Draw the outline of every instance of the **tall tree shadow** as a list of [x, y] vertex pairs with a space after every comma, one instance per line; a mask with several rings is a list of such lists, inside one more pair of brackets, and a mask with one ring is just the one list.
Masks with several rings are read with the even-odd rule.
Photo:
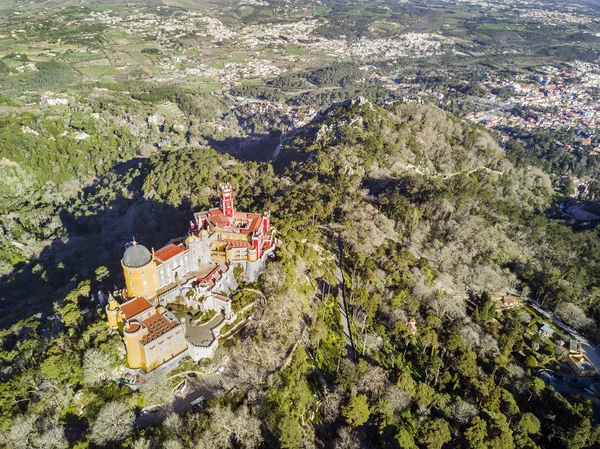
[[245, 137], [231, 137], [221, 140], [209, 140], [207, 145], [222, 154], [228, 154], [242, 161], [265, 162], [271, 160], [278, 145], [281, 134], [278, 130], [270, 133], [255, 134]]
[[[125, 246], [133, 237], [149, 248], [158, 248], [173, 238], [185, 235], [190, 218], [190, 207], [187, 203], [177, 208], [161, 202], [143, 199], [140, 188], [145, 174], [143, 169], [134, 179], [130, 187], [135, 194], [131, 197], [122, 193], [105, 203], [89, 205], [86, 212], [75, 212], [67, 206], [58, 212], [62, 226], [36, 259], [15, 269], [7, 275], [0, 277], [0, 329], [7, 329], [19, 321], [31, 317], [42, 319], [53, 314], [62, 299], [83, 280], [90, 280], [93, 291], [100, 287], [109, 291], [114, 285], [123, 286], [120, 262]], [[87, 198], [103, 187], [97, 182], [82, 191], [80, 198]], [[97, 270], [101, 266], [108, 268], [108, 277]]]

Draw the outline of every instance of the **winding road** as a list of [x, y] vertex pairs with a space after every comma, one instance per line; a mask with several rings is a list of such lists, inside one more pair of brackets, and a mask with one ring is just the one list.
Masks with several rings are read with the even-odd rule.
[[582, 349], [587, 357], [591, 360], [594, 365], [600, 370], [600, 348], [593, 342], [562, 322], [551, 312], [543, 308], [537, 303], [529, 300], [528, 305], [537, 312], [537, 313], [551, 321], [555, 325], [564, 331], [568, 335], [582, 342], [581, 343]]

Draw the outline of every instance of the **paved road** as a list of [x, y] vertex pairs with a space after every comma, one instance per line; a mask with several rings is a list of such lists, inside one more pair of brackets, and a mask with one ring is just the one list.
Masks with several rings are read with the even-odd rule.
[[554, 325], [562, 329], [567, 334], [581, 341], [582, 348], [586, 355], [599, 370], [600, 368], [600, 347], [579, 333], [563, 323], [549, 311], [545, 310], [540, 306], [533, 302], [528, 302], [528, 305], [545, 318], [552, 321]]
[[220, 375], [216, 374], [206, 374], [199, 377], [193, 378], [188, 377], [188, 393], [182, 397], [176, 397], [171, 407], [162, 408], [152, 413], [142, 416], [136, 417], [136, 428], [142, 428], [157, 424], [162, 421], [171, 413], [182, 414], [192, 408], [191, 402], [203, 395], [207, 399], [220, 393], [225, 390], [221, 383], [226, 384], [226, 372]]
[[347, 309], [347, 303], [345, 297], [345, 281], [342, 270], [343, 258], [343, 245], [340, 237], [336, 232], [335, 236], [338, 248], [338, 261], [335, 274], [335, 277], [338, 283], [339, 290], [338, 297], [338, 304], [341, 316], [341, 323], [346, 342], [347, 354], [350, 360], [354, 362], [356, 361], [356, 355], [352, 337]]

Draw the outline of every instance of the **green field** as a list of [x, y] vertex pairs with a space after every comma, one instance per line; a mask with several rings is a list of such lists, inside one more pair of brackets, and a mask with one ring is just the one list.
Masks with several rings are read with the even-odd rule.
[[198, 90], [199, 90], [200, 93], [211, 93], [217, 91], [221, 89], [221, 85], [220, 84], [216, 84], [214, 85], [209, 85], [203, 86], [205, 85], [200, 85]]
[[314, 6], [314, 12], [319, 15], [325, 15], [331, 12], [332, 10], [333, 9], [327, 6], [317, 5], [318, 6]]
[[104, 75], [97, 80], [100, 81], [103, 83], [112, 84], [119, 84], [113, 77]]
[[287, 54], [300, 56], [302, 55], [302, 51], [297, 45], [291, 44], [289, 45], [287, 45], [285, 49]]
[[246, 5], [240, 7], [239, 10], [242, 17], [246, 17], [250, 15], [254, 12], [255, 9], [251, 6]]
[[524, 30], [524, 27], [515, 24], [504, 22], [500, 22], [496, 23], [486, 23], [482, 24], [477, 27], [477, 31], [519, 31]]
[[330, 13], [331, 12], [331, 8], [328, 6], [318, 5], [314, 7], [315, 13], [316, 14], [323, 16]]
[[17, 67], [22, 66], [25, 62], [18, 59], [14, 59], [10, 58], [12, 59], [3, 59], [4, 64], [6, 64], [10, 69], [14, 69]]
[[117, 73], [116, 69], [111, 66], [93, 66], [89, 67], [81, 67], [76, 70], [78, 70], [85, 75], [89, 77], [97, 78], [104, 75], [112, 75]]
[[157, 111], [162, 114], [172, 119], [179, 120], [184, 119], [184, 115], [175, 103], [167, 102], [157, 107]]
[[203, 83], [213, 83], [217, 82], [212, 78], [208, 77], [197, 77], [194, 79], [198, 82]]
[[140, 53], [138, 54], [142, 56], [140, 57], [145, 57], [147, 58], [154, 63], [155, 62], [156, 62], [160, 59], [160, 55], [151, 54], [145, 53]]
[[65, 55], [65, 59], [70, 62], [83, 62], [96, 60], [103, 59], [106, 57], [103, 53], [97, 53], [93, 54], [87, 53], [70, 53]]
[[109, 5], [105, 6], [97, 5], [92, 5], [90, 6], [85, 6], [90, 10], [96, 12], [112, 11], [115, 12], [127, 12], [128, 8], [122, 6], [116, 5]]
[[364, 17], [390, 17], [391, 13], [387, 10], [381, 8], [375, 7], [354, 7], [347, 13], [350, 15]]
[[403, 27], [403, 25], [386, 21], [381, 21], [383, 22], [376, 22], [372, 25], [373, 29], [378, 31], [385, 32], [395, 32], [401, 30]]
[[248, 58], [246, 53], [242, 52], [233, 52], [227, 62], [240, 64], [248, 62]]

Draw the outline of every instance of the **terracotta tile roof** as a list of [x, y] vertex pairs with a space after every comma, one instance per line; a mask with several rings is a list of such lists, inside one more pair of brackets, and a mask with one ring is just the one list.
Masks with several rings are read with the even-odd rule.
[[164, 262], [181, 253], [185, 251], [186, 247], [182, 244], [177, 245], [173, 244], [168, 244], [155, 252], [155, 257], [159, 259]]
[[236, 248], [248, 248], [252, 246], [245, 240], [244, 240], [223, 239], [223, 241], [227, 243], [227, 249]]
[[121, 310], [125, 316], [125, 320], [129, 319], [148, 309], [152, 307], [152, 305], [149, 301], [144, 298], [140, 297], [141, 298], [136, 298], [126, 302], [120, 306]]
[[[214, 208], [202, 213], [197, 214], [197, 218], [205, 218], [211, 226], [221, 228], [230, 227], [234, 229], [238, 229], [240, 233], [247, 234], [252, 233], [261, 227], [262, 216], [255, 214], [235, 211], [233, 219], [225, 216], [219, 208]], [[234, 221], [243, 222], [243, 226], [234, 226]]]
[[517, 302], [515, 298], [511, 296], [504, 296], [502, 299], [502, 301], [506, 304], [514, 304]]
[[243, 212], [235, 211], [234, 218], [237, 220], [247, 220], [249, 214], [245, 212]]
[[145, 345], [158, 338], [166, 333], [171, 330], [180, 325], [180, 323], [176, 321], [170, 321], [161, 314], [157, 313], [143, 321], [143, 324], [148, 328], [148, 333], [142, 338], [141, 343]]
[[207, 213], [200, 214], [199, 216], [204, 217], [209, 221], [212, 226], [220, 227], [229, 226], [230, 224], [230, 219], [224, 215], [222, 211], [218, 208], [214, 209], [210, 209]]
[[135, 321], [132, 321], [131, 323], [130, 321], [125, 329], [125, 332], [130, 333], [134, 333], [138, 331], [141, 327], [141, 324]]
[[225, 302], [230, 302], [231, 300], [230, 298], [219, 294], [214, 294], [214, 296], [215, 298]]
[[259, 228], [262, 221], [260, 216], [255, 216], [255, 217], [250, 225], [249, 230], [248, 228], [249, 233], [251, 233], [255, 232]]
[[210, 217], [214, 217], [219, 215], [223, 215], [223, 213], [221, 209], [219, 208], [212, 208], [202, 215], [207, 215]]

